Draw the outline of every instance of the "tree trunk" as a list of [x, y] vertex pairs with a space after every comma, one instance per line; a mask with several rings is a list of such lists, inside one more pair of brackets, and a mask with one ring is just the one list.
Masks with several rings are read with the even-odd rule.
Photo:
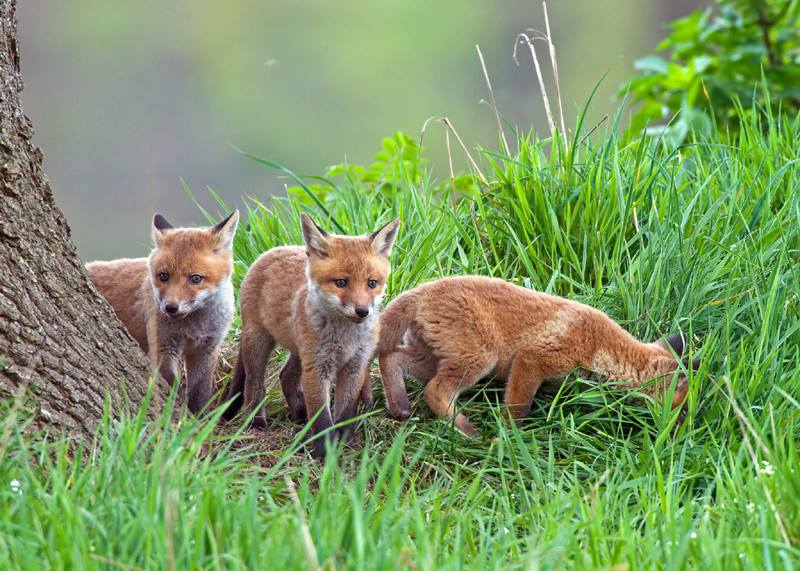
[[[70, 230], [59, 208], [55, 205], [49, 183], [42, 169], [42, 152], [32, 144], [32, 124], [22, 111], [20, 99], [22, 84], [16, 36], [15, 0], [0, 0], [0, 400], [22, 398], [34, 405], [34, 425], [50, 425], [77, 437], [89, 435], [102, 414], [106, 393], [117, 403], [124, 398], [133, 408], [141, 404], [147, 390], [150, 368], [146, 358], [115, 316], [109, 305], [91, 285], [70, 239]], [[163, 404], [163, 394], [154, 394], [154, 408]]]

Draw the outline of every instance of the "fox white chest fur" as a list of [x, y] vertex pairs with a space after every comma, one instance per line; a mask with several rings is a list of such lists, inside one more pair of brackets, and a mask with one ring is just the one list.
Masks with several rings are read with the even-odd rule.
[[315, 367], [320, 378], [329, 382], [343, 366], [349, 363], [357, 363], [356, 367], [365, 361], [374, 349], [374, 332], [379, 316], [375, 310], [361, 322], [355, 323], [336, 310], [332, 310], [315, 289], [309, 287], [309, 294], [306, 299], [305, 310], [310, 325], [317, 334], [318, 342], [315, 352]]

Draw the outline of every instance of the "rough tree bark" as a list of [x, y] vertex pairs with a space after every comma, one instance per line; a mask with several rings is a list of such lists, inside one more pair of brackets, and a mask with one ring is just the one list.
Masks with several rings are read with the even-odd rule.
[[[109, 305], [90, 284], [70, 238], [70, 230], [54, 200], [48, 181], [42, 169], [42, 152], [32, 144], [32, 124], [22, 111], [20, 99], [22, 84], [16, 35], [15, 0], [0, 0], [0, 400], [6, 401], [22, 394], [34, 404], [34, 424], [54, 426], [72, 436], [85, 436], [91, 433], [102, 412], [106, 393], [122, 397], [122, 387], [131, 406], [139, 406], [145, 395], [150, 375], [148, 360], [114, 315]], [[153, 400], [154, 408], [164, 403], [160, 391]]]

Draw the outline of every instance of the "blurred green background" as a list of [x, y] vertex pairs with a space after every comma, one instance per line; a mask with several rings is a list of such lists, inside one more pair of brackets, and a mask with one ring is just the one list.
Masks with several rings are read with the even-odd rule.
[[[202, 224], [202, 216], [183, 191], [179, 179], [184, 178], [202, 201], [211, 206], [207, 185], [233, 204], [241, 205], [244, 196], [265, 196], [283, 191], [283, 180], [232, 150], [233, 145], [279, 162], [300, 173], [321, 173], [326, 166], [343, 161], [366, 162], [379, 147], [381, 138], [401, 129], [417, 137], [427, 117], [447, 115], [468, 145], [497, 149], [498, 140], [491, 108], [479, 102], [488, 95], [474, 45], [481, 45], [502, 115], [517, 128], [547, 133], [542, 104], [529, 56], [522, 51], [518, 68], [511, 57], [515, 36], [528, 28], [545, 29], [540, 1], [479, 2], [470, 0], [406, 1], [236, 1], [74, 0], [68, 3], [24, 0], [18, 9], [26, 113], [32, 118], [56, 198], [72, 227], [73, 237], [84, 260], [146, 254], [151, 215], [158, 210], [175, 224]], [[632, 62], [650, 51], [666, 35], [662, 25], [702, 4], [699, 0], [559, 0], [548, 5], [557, 54], [567, 126], [571, 124], [598, 80], [610, 70], [591, 107], [590, 123], [618, 109], [614, 95], [620, 83], [633, 75]], [[448, 172], [442, 127], [431, 128], [424, 141], [437, 174]], [[547, 61], [545, 43], [537, 46], [541, 60]]]

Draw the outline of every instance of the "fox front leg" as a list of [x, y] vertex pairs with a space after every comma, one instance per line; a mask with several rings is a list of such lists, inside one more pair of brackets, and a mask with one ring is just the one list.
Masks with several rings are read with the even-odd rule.
[[382, 379], [387, 407], [391, 416], [398, 420], [407, 420], [411, 415], [411, 407], [404, 381], [404, 375], [408, 375], [424, 382], [430, 380], [436, 373], [439, 361], [428, 345], [417, 339], [412, 337], [409, 344], [381, 357], [380, 364]]
[[158, 367], [160, 376], [169, 384], [170, 388], [174, 388], [178, 382], [181, 371], [181, 356], [184, 351], [184, 344], [180, 339], [163, 328], [159, 328], [155, 319], [148, 323], [148, 351], [154, 366]]
[[163, 346], [158, 352], [158, 367], [160, 376], [169, 384], [170, 388], [174, 388], [179, 381], [179, 368], [180, 362], [177, 349], [169, 346]]
[[[311, 432], [314, 439], [311, 443], [311, 450], [312, 456], [318, 459], [324, 458], [326, 450], [326, 443], [333, 441], [333, 435], [330, 430], [334, 426], [329, 405], [330, 381], [330, 371], [325, 368], [320, 369], [309, 363], [310, 359], [302, 359], [302, 365], [301, 380], [300, 384], [309, 418], [314, 418]], [[318, 436], [324, 433], [326, 435], [322, 437]]]
[[210, 400], [213, 390], [213, 374], [217, 359], [215, 350], [209, 351], [197, 351], [186, 355], [187, 383], [187, 405], [192, 414], [197, 415], [204, 409]]
[[159, 376], [168, 383], [170, 388], [174, 387], [178, 379], [179, 362], [178, 355], [180, 352], [180, 347], [171, 342], [169, 338], [163, 335], [159, 337], [159, 331], [157, 319], [149, 319], [146, 326], [147, 346], [147, 354], [152, 367], [153, 372], [158, 371]]
[[299, 357], [294, 354], [290, 354], [279, 375], [280, 382], [288, 407], [288, 415], [291, 420], [304, 423], [307, 419], [306, 407], [302, 391], [300, 387], [301, 367], [301, 362]]
[[[363, 384], [368, 378], [368, 368], [364, 356], [360, 355], [347, 362], [338, 373], [335, 388], [334, 417], [337, 424], [351, 420], [355, 416], [358, 403], [362, 393]], [[355, 425], [351, 422], [337, 430], [337, 437], [349, 443], [353, 436]]]
[[372, 382], [369, 363], [364, 369], [364, 372], [361, 387], [360, 399], [363, 411], [370, 411], [374, 405], [374, 400]]

